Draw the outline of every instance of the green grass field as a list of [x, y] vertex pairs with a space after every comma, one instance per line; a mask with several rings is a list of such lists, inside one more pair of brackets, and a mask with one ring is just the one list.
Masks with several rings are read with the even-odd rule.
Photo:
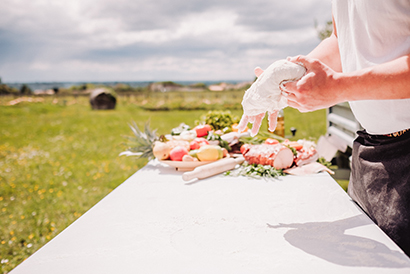
[[[47, 97], [43, 102], [33, 103], [24, 102], [13, 106], [6, 105], [13, 97], [0, 97], [0, 265], [2, 273], [7, 273], [59, 233], [140, 168], [148, 161], [117, 155], [126, 149], [124, 135], [132, 135], [128, 124], [134, 121], [141, 127], [150, 119], [151, 129], [158, 129], [158, 134], [166, 134], [183, 122], [192, 126], [206, 110], [195, 110], [149, 111], [142, 108], [139, 100], [131, 97], [119, 97], [116, 110], [100, 111], [91, 110], [87, 97]], [[297, 128], [295, 139], [312, 137], [316, 139], [326, 132], [326, 114], [325, 110], [303, 114], [293, 109], [287, 108], [285, 112], [286, 135], [290, 135], [289, 127]], [[222, 103], [201, 98], [215, 110], [228, 108]], [[237, 102], [228, 102], [236, 106], [231, 112], [239, 117], [243, 114]], [[240, 96], [236, 96], [236, 101], [241, 101]], [[155, 105], [155, 102], [150, 102], [148, 97], [148, 104]], [[261, 127], [266, 128], [266, 121]]]

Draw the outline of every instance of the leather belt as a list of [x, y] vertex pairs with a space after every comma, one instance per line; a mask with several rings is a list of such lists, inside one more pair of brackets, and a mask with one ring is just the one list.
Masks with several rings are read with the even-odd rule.
[[383, 135], [385, 136], [390, 137], [397, 137], [403, 135], [404, 133], [409, 131], [410, 129], [407, 129], [399, 131], [393, 133], [387, 134]]

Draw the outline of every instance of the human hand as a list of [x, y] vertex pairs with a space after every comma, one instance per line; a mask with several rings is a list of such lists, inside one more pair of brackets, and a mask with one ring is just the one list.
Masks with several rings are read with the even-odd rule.
[[[262, 113], [257, 115], [251, 116], [243, 115], [240, 122], [237, 127], [238, 131], [240, 132], [244, 131], [248, 123], [252, 123], [253, 125], [250, 134], [253, 138], [258, 132], [260, 128], [263, 119], [266, 113]], [[277, 123], [277, 116], [279, 111], [274, 111], [276, 112], [268, 112], [268, 121], [269, 129], [270, 131], [274, 131], [276, 127]]]
[[306, 74], [298, 81], [283, 83], [281, 86], [282, 94], [286, 97], [289, 106], [297, 109], [301, 112], [307, 112], [330, 107], [344, 100], [340, 98], [340, 92], [338, 92], [337, 83], [337, 78], [339, 74], [334, 71], [323, 63], [316, 59], [314, 59], [304, 56], [297, 56], [295, 57], [288, 57], [287, 60], [294, 63], [302, 64], [307, 70]]
[[[250, 133], [252, 137], [256, 135], [258, 132], [260, 128], [263, 119], [265, 115], [265, 113], [260, 113], [262, 114], [255, 115], [253, 116], [243, 115], [239, 124], [237, 128], [239, 132], [240, 132], [244, 131], [248, 123], [252, 123], [253, 125]], [[277, 121], [277, 116], [279, 111], [274, 111], [276, 112], [268, 112], [268, 119], [269, 129], [270, 131], [274, 131], [276, 127]], [[258, 77], [264, 72], [260, 67], [256, 67], [254, 71], [254, 72], [257, 78]]]

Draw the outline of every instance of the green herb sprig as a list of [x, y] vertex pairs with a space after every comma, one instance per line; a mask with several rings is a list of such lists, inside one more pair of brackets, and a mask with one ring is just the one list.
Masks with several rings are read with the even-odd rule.
[[210, 125], [214, 130], [222, 130], [226, 128], [230, 128], [234, 123], [238, 123], [240, 118], [233, 114], [228, 110], [225, 111], [221, 110], [213, 110], [201, 116], [200, 121], [196, 121], [196, 124], [202, 124], [202, 123]]
[[249, 164], [248, 162], [244, 162], [239, 168], [231, 171], [228, 171], [224, 174], [228, 176], [246, 176], [258, 179], [264, 178], [267, 179], [272, 178], [278, 178], [279, 176], [283, 176], [286, 174], [281, 170], [275, 169], [275, 168], [269, 165], [253, 164]]

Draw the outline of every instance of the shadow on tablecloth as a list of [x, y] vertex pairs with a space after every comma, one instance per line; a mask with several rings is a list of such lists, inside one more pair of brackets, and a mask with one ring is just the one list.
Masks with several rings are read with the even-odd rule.
[[302, 250], [307, 253], [318, 257], [335, 264], [346, 266], [378, 267], [381, 268], [410, 268], [410, 262], [407, 256], [399, 251], [393, 250], [384, 244], [373, 239], [357, 236], [345, 234], [345, 230], [371, 224], [366, 215], [359, 215], [352, 217], [332, 222], [320, 222], [298, 223], [272, 225], [268, 224], [268, 228], [292, 228], [284, 234], [284, 238], [293, 246]]

